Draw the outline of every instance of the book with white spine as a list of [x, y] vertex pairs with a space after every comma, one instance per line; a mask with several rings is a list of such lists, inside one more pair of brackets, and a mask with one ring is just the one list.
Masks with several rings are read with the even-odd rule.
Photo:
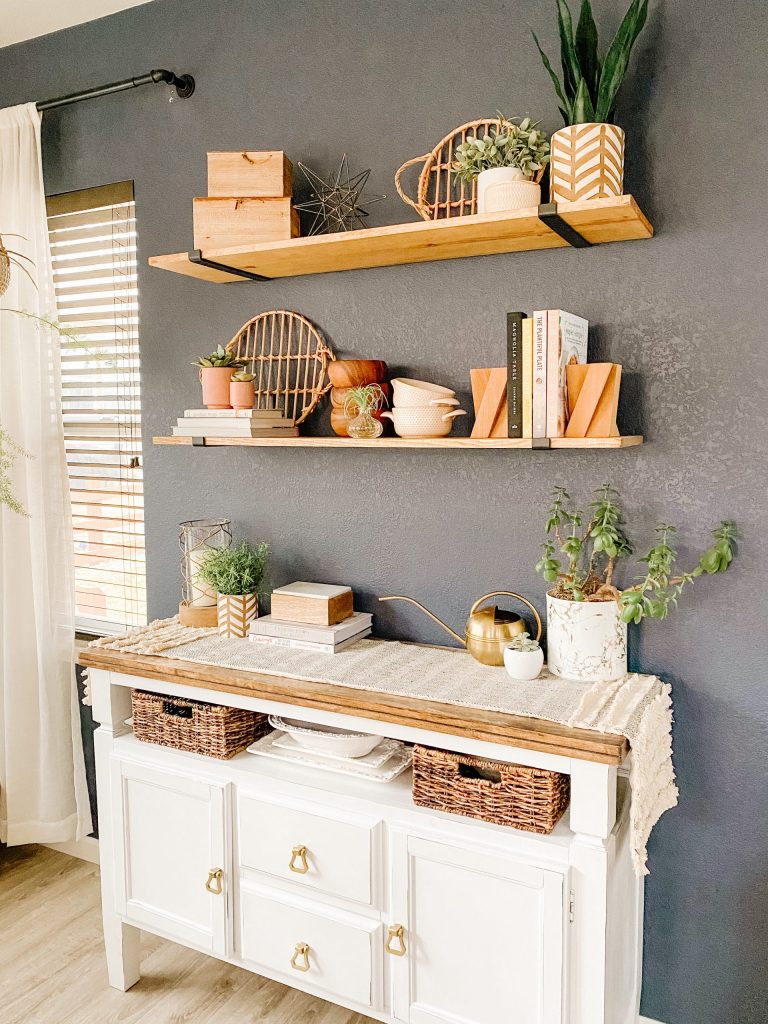
[[547, 310], [539, 310], [533, 312], [533, 388], [532, 411], [532, 437], [537, 438], [547, 437]]
[[248, 640], [258, 644], [296, 649], [319, 653], [332, 654], [337, 653], [351, 646], [359, 640], [371, 634], [371, 629], [369, 625], [349, 638], [335, 644], [320, 643], [309, 641], [249, 633]]
[[266, 615], [253, 620], [250, 625], [250, 634], [327, 644], [335, 644], [355, 635], [363, 629], [372, 627], [372, 613], [356, 612], [336, 625], [326, 626], [300, 623], [293, 621], [279, 619], [271, 615]]

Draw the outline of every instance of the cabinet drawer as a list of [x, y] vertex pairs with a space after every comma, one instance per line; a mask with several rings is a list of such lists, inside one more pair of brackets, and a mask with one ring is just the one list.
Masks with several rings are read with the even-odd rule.
[[257, 870], [306, 887], [368, 905], [373, 902], [374, 841], [379, 821], [326, 815], [322, 807], [312, 811], [254, 798], [240, 792], [238, 799], [239, 815], [239, 857], [241, 867]]
[[300, 899], [259, 887], [244, 886], [241, 890], [241, 939], [243, 959], [284, 974], [288, 983], [303, 983], [369, 1008], [380, 1003], [377, 966], [381, 963], [381, 923], [338, 911], [325, 911]]

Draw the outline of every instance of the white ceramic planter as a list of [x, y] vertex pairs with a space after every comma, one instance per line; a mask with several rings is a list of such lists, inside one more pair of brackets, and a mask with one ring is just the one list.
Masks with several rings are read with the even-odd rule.
[[541, 199], [541, 188], [536, 182], [525, 179], [522, 171], [517, 168], [502, 167], [482, 171], [477, 177], [477, 213], [500, 212], [539, 206]]
[[507, 646], [504, 650], [504, 664], [508, 674], [514, 679], [522, 681], [529, 681], [537, 678], [543, 668], [544, 654], [541, 647], [534, 651], [519, 651]]
[[563, 600], [547, 595], [547, 662], [549, 671], [554, 675], [581, 681], [606, 681], [620, 678], [627, 673], [627, 625], [621, 621], [617, 602], [576, 602]]

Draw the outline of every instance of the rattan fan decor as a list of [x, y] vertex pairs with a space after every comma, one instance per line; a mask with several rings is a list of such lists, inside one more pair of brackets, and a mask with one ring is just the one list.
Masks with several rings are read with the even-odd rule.
[[[456, 178], [452, 170], [455, 149], [469, 138], [486, 135], [490, 127], [499, 128], [503, 124], [500, 118], [486, 118], [465, 123], [447, 135], [427, 154], [408, 160], [399, 167], [395, 175], [395, 185], [400, 197], [425, 220], [449, 219], [477, 213], [477, 184], [475, 179], [471, 186]], [[424, 164], [419, 176], [416, 200], [412, 199], [404, 190], [401, 184], [402, 173], [408, 168], [420, 163]], [[538, 172], [534, 180], [539, 182], [543, 174], [543, 169]]]
[[301, 314], [286, 310], [274, 310], [257, 315], [242, 326], [227, 346], [254, 376], [256, 409], [277, 409], [297, 425], [303, 422], [317, 406], [321, 398], [331, 387], [327, 372], [328, 363], [336, 358], [316, 326]]

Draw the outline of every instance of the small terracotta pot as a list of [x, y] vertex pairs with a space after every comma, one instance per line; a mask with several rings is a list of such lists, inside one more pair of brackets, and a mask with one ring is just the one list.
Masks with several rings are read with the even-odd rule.
[[[333, 387], [330, 392], [331, 405], [336, 409], [343, 409], [348, 395], [351, 389], [346, 387]], [[379, 384], [389, 406], [390, 402], [391, 387], [389, 383], [385, 382]]]
[[217, 610], [218, 634], [231, 638], [243, 638], [248, 636], [250, 622], [258, 616], [258, 598], [257, 594], [229, 595], [218, 593], [217, 598]]
[[229, 398], [231, 406], [236, 409], [249, 409], [253, 408], [255, 401], [255, 386], [253, 381], [236, 381], [232, 380], [229, 386]]
[[336, 360], [329, 363], [327, 372], [333, 387], [338, 388], [354, 387], [370, 383], [378, 383], [384, 381], [387, 375], [387, 364], [380, 360]]
[[214, 409], [225, 409], [230, 408], [230, 384], [232, 375], [235, 370], [231, 367], [201, 367], [199, 376], [202, 386], [202, 401], [206, 407]]

